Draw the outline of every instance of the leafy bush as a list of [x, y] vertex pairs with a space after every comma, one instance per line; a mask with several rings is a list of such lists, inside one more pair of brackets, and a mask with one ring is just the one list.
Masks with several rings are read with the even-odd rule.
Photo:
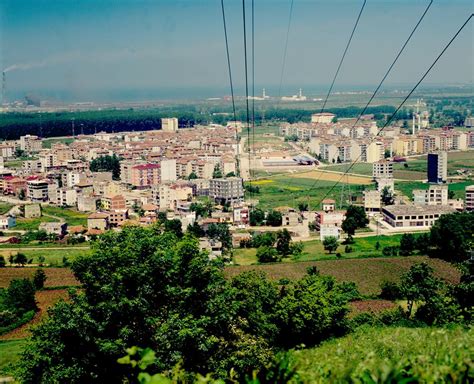
[[0, 312], [0, 336], [7, 333], [31, 321], [35, 314], [35, 310], [24, 312], [20, 317], [19, 317], [10, 313], [11, 316], [7, 319], [4, 318], [5, 314]]
[[277, 262], [281, 260], [281, 256], [278, 253], [275, 248], [266, 246], [262, 246], [257, 249], [257, 253], [256, 254], [257, 258], [260, 263]]
[[381, 292], [379, 296], [381, 299], [392, 300], [396, 300], [401, 298], [402, 296], [401, 294], [399, 285], [397, 283], [389, 281], [383, 281], [380, 286], [381, 288]]

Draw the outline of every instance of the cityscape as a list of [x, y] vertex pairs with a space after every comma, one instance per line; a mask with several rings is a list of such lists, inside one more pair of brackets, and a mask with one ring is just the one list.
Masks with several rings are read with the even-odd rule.
[[[99, 17], [126, 42], [115, 16], [129, 22], [129, 32], [145, 40], [135, 48], [101, 53], [91, 50], [92, 58], [71, 50], [34, 60], [18, 60], [27, 50], [7, 41], [0, 50], [4, 53], [0, 110], [0, 382], [25, 383], [420, 383], [467, 383], [474, 380], [474, 121], [472, 3], [457, 0], [452, 3], [340, 2], [341, 12], [334, 17], [339, 28], [326, 54], [336, 56], [331, 64], [319, 64], [326, 74], [315, 82], [301, 78], [308, 69], [294, 57], [293, 44], [308, 51], [308, 14], [315, 5], [291, 0], [280, 2], [244, 0], [238, 6], [230, 1], [194, 3], [188, 1], [138, 4], [125, 0], [122, 4], [78, 2], [74, 5], [44, 1], [44, 9], [9, 2], [0, 6], [0, 14], [14, 17], [0, 31], [22, 41], [16, 17], [25, 16], [30, 29], [46, 21], [29, 18], [36, 11], [52, 24], [39, 39], [53, 51], [57, 48], [53, 28], [64, 28], [65, 35], [56, 37], [65, 43], [79, 26], [90, 27], [99, 47], [108, 44], [106, 28], [92, 24]], [[387, 33], [394, 61], [374, 74], [356, 61], [367, 56], [357, 43], [374, 44], [379, 37], [366, 25], [387, 13], [396, 18], [412, 12], [402, 28], [388, 27]], [[156, 27], [163, 34], [156, 44], [170, 57], [143, 49]], [[203, 29], [178, 30], [174, 22], [182, 17], [184, 21], [202, 17]], [[417, 36], [433, 52], [427, 57], [410, 55]], [[163, 26], [148, 24], [151, 15], [169, 15]], [[339, 8], [322, 1], [321, 10], [328, 18]], [[62, 15], [76, 15], [81, 22], [63, 26]], [[147, 65], [154, 60], [161, 66], [155, 78]], [[117, 81], [128, 64], [137, 72]], [[150, 89], [176, 89], [165, 98]], [[279, 22], [258, 22], [265, 12]], [[269, 53], [275, 45], [281, 52], [278, 61]], [[89, 39], [86, 32], [77, 39], [78, 48]], [[458, 64], [454, 52], [464, 52], [465, 60]], [[437, 29], [441, 17], [447, 24]], [[143, 25], [132, 16], [141, 15]]]

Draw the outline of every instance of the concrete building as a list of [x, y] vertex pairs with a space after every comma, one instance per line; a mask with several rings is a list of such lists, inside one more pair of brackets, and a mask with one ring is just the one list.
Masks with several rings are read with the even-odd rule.
[[101, 230], [105, 230], [109, 228], [109, 224], [108, 220], [109, 216], [107, 213], [97, 212], [88, 216], [87, 221], [88, 230], [94, 229]]
[[327, 212], [321, 211], [316, 211], [315, 214], [315, 223], [314, 221], [315, 226], [318, 231], [324, 226], [331, 226], [340, 228], [345, 217], [345, 211], [331, 211]]
[[162, 126], [162, 130], [166, 132], [177, 132], [178, 130], [178, 119], [176, 118], [162, 118], [161, 121]]
[[100, 199], [98, 197], [93, 195], [89, 196], [80, 194], [77, 198], [77, 207], [78, 211], [85, 212], [92, 212], [96, 210], [97, 208], [97, 203]]
[[331, 123], [336, 116], [335, 114], [329, 113], [325, 112], [327, 113], [322, 112], [324, 113], [316, 113], [311, 115], [311, 123], [322, 124], [327, 124]]
[[456, 212], [454, 208], [447, 206], [433, 206], [427, 205], [423, 206], [417, 205], [392, 205], [383, 207], [382, 210], [383, 219], [390, 225], [395, 228], [401, 229], [406, 228], [430, 228], [441, 215]]
[[48, 200], [49, 194], [48, 195], [49, 185], [48, 180], [27, 180], [27, 197], [30, 201], [35, 202], [44, 202]]
[[67, 224], [63, 222], [43, 222], [45, 223], [40, 223], [39, 228], [39, 230], [43, 230], [48, 234], [54, 234], [58, 236], [62, 236], [66, 234], [67, 228]]
[[101, 208], [105, 211], [126, 209], [126, 201], [123, 195], [108, 195], [101, 198]]
[[335, 200], [331, 199], [324, 199], [322, 202], [322, 210], [325, 212], [331, 212], [335, 211], [335, 204], [336, 204]]
[[228, 203], [232, 204], [239, 203], [243, 202], [244, 198], [244, 191], [242, 179], [237, 177], [228, 177], [230, 178], [210, 179], [209, 196], [217, 202], [223, 204]]
[[177, 180], [177, 171], [176, 173], [177, 168], [176, 159], [165, 159], [160, 162], [160, 182], [172, 182]]
[[392, 178], [378, 178], [377, 180], [376, 178], [377, 191], [381, 192], [385, 187], [389, 187], [387, 188], [394, 192], [394, 179]]
[[66, 188], [58, 188], [57, 191], [56, 198], [56, 202], [58, 206], [66, 206], [75, 207], [77, 203], [77, 192], [74, 188], [70, 188], [64, 187]]
[[38, 152], [41, 151], [42, 147], [42, 143], [41, 138], [40, 140], [38, 136], [30, 135], [20, 136], [20, 149], [28, 153]]
[[134, 187], [139, 188], [146, 188], [160, 183], [160, 165], [148, 163], [149, 164], [144, 164], [136, 165], [131, 167], [131, 173], [130, 184]]
[[419, 189], [413, 190], [413, 199], [415, 205], [440, 205], [444, 206], [448, 204], [448, 185], [430, 185], [427, 190], [421, 190]]
[[376, 180], [380, 178], [388, 179], [393, 178], [393, 163], [390, 161], [384, 159], [373, 163], [372, 166], [372, 175], [374, 180]]
[[428, 181], [430, 183], [445, 183], [447, 180], [447, 160], [448, 156], [447, 152], [439, 152], [435, 153], [429, 153], [427, 161], [428, 162], [427, 167], [428, 167], [427, 171]]
[[120, 209], [116, 210], [111, 210], [108, 214], [108, 221], [110, 226], [115, 227], [121, 226], [127, 219], [128, 221], [128, 209]]
[[381, 208], [381, 196], [379, 191], [377, 190], [366, 190], [363, 192], [364, 200], [364, 207], [366, 212], [379, 212]]
[[173, 184], [163, 184], [158, 187], [154, 189], [155, 201], [159, 207], [160, 210], [167, 210], [169, 209], [174, 210], [177, 206], [178, 201], [190, 201], [193, 195], [193, 191], [191, 187], [187, 185]]
[[327, 237], [334, 237], [338, 239], [340, 238], [341, 229], [340, 227], [329, 224], [322, 224], [319, 230], [320, 232], [320, 241], [325, 241], [323, 240]]
[[41, 217], [42, 213], [41, 212], [41, 208], [40, 204], [24, 204], [22, 209], [24, 217], [27, 218], [34, 218]]
[[465, 204], [464, 206], [466, 211], [473, 212], [474, 212], [474, 185], [470, 185], [465, 188]]

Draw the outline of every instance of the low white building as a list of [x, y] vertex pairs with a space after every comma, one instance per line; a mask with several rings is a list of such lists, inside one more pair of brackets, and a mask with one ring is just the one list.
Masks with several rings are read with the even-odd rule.
[[16, 226], [16, 217], [11, 215], [4, 215], [0, 216], [0, 229], [9, 229], [15, 226]]
[[382, 208], [383, 220], [393, 227], [398, 229], [409, 228], [430, 228], [442, 214], [447, 214], [455, 212], [457, 210], [449, 206], [417, 205], [390, 205]]
[[332, 225], [325, 224], [320, 227], [320, 241], [324, 241], [325, 238], [330, 237], [334, 237], [338, 239], [340, 238], [341, 228], [338, 227], [333, 225]]

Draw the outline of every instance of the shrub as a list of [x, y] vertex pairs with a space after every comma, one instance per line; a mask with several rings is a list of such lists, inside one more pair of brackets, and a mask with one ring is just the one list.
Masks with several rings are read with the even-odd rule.
[[401, 293], [400, 288], [397, 283], [389, 281], [383, 281], [380, 286], [381, 288], [381, 292], [378, 296], [382, 299], [391, 300], [396, 300], [401, 298], [402, 297]]
[[281, 257], [275, 249], [271, 247], [266, 246], [262, 246], [257, 249], [257, 253], [256, 254], [257, 258], [260, 263], [277, 262], [281, 260]]
[[346, 254], [347, 253], [351, 253], [353, 250], [353, 248], [351, 246], [347, 245], [346, 245], [344, 250]]
[[44, 288], [45, 280], [46, 282], [47, 277], [45, 273], [42, 269], [37, 269], [33, 277], [33, 283], [36, 289], [36, 290], [40, 290]]

